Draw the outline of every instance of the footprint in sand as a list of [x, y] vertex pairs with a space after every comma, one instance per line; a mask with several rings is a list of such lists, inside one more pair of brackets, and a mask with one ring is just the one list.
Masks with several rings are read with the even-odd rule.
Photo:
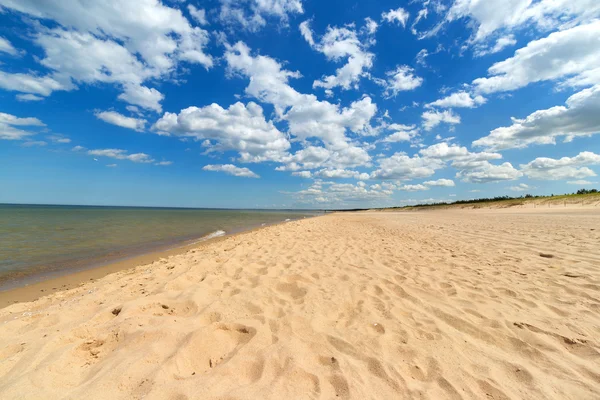
[[220, 324], [216, 326], [207, 327], [189, 334], [186, 340], [179, 348], [175, 356], [168, 361], [165, 365], [165, 369], [169, 370], [173, 375], [175, 379], [186, 379], [191, 378], [197, 374], [201, 374], [208, 373], [215, 368], [226, 363], [232, 359], [242, 347], [246, 344], [255, 336], [256, 332], [254, 328], [239, 324]]

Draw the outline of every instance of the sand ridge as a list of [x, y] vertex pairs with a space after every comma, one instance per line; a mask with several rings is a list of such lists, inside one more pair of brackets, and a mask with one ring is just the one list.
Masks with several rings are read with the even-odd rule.
[[0, 398], [37, 398], [252, 399], [257, 398], [450, 399], [599, 399], [600, 393], [600, 213], [596, 210], [527, 210], [523, 209], [339, 214], [292, 222], [228, 238], [209, 246], [104, 277], [99, 280], [28, 303], [16, 304], [0, 310]]

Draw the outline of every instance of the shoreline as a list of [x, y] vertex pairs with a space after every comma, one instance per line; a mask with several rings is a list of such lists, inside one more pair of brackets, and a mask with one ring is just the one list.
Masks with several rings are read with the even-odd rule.
[[40, 280], [32, 281], [34, 275], [26, 277], [21, 283], [14, 283], [14, 286], [0, 290], [0, 309], [15, 304], [34, 301], [46, 296], [63, 291], [68, 291], [82, 285], [105, 277], [114, 273], [135, 268], [142, 265], [149, 264], [158, 260], [185, 253], [191, 250], [196, 250], [232, 237], [274, 226], [305, 219], [318, 217], [323, 215], [317, 215], [298, 219], [293, 219], [260, 226], [255, 226], [248, 229], [237, 230], [220, 236], [210, 237], [211, 234], [182, 242], [158, 249], [154, 248], [144, 252], [118, 258], [105, 262], [91, 262], [87, 265], [70, 270], [52, 271], [46, 274], [35, 275]]

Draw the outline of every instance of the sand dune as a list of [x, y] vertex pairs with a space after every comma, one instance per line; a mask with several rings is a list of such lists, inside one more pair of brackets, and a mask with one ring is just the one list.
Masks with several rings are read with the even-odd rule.
[[0, 310], [0, 398], [175, 399], [349, 398], [356, 399], [600, 399], [600, 212], [596, 210], [536, 210], [524, 209], [338, 214], [289, 223], [231, 237], [208, 246], [119, 273], [28, 303], [16, 304]]

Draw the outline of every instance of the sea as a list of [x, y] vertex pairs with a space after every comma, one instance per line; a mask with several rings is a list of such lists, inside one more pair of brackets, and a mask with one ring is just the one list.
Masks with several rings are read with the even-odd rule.
[[59, 276], [157, 250], [162, 250], [273, 224], [316, 216], [322, 211], [201, 209], [124, 207], [36, 205], [0, 205], [0, 291], [52, 277]]

